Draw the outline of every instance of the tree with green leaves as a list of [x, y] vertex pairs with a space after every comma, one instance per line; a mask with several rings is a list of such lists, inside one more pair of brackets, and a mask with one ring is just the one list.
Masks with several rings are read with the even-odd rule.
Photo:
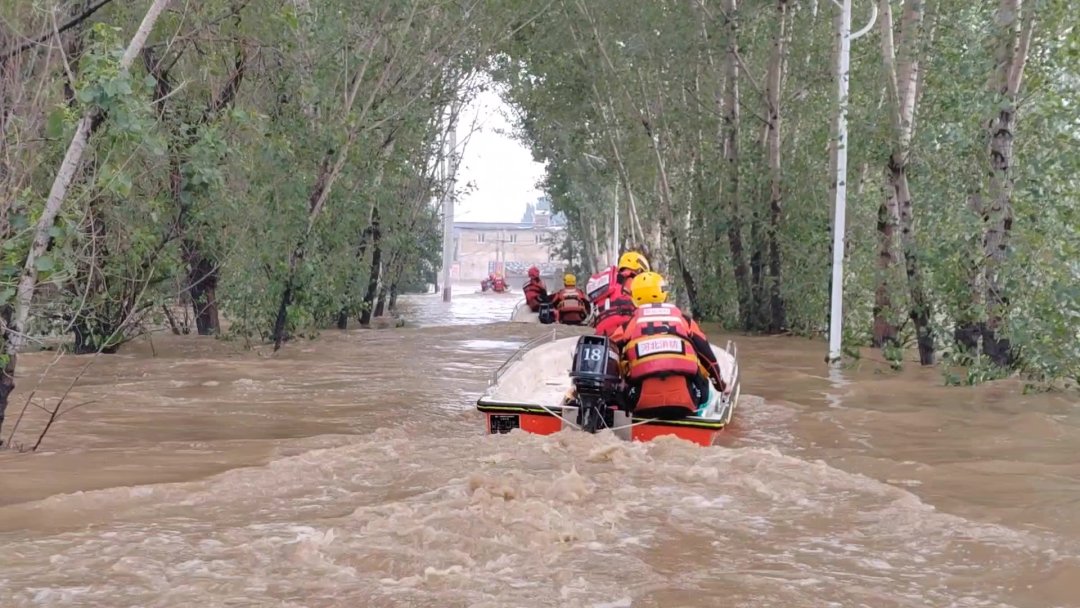
[[[683, 302], [700, 316], [746, 330], [818, 335], [826, 328], [830, 262], [829, 243], [835, 150], [836, 9], [828, 2], [699, 0], [634, 4], [561, 0], [501, 48], [495, 71], [520, 115], [520, 137], [548, 167], [547, 191], [570, 222], [568, 250], [582, 250], [592, 266], [611, 263], [602, 252], [616, 183], [624, 245], [642, 245], [677, 285]], [[1018, 370], [1038, 380], [1076, 378], [1076, 298], [1066, 284], [1078, 272], [1065, 253], [1077, 230], [1075, 177], [1064, 168], [1076, 162], [1077, 129], [1066, 108], [1077, 90], [1076, 30], [1067, 25], [1068, 3], [1003, 0], [996, 8], [950, 0], [904, 1], [855, 6], [872, 10], [878, 25], [854, 48], [851, 63], [849, 225], [846, 235], [845, 341], [849, 348], [872, 344], [897, 361], [907, 344], [916, 346], [923, 365], [942, 359], [950, 381], [955, 364], [964, 366], [969, 382]], [[1024, 135], [1029, 119], [1039, 136]]]
[[5, 5], [0, 9], [3, 145], [0, 288], [5, 373], [0, 376], [0, 408], [13, 390], [18, 352], [48, 337], [71, 336], [74, 353], [110, 353], [149, 328], [167, 320], [176, 334], [187, 331], [181, 307], [188, 306], [198, 335], [267, 339], [279, 349], [287, 338], [382, 314], [396, 305], [396, 296], [438, 265], [440, 201], [454, 183], [435, 170], [449, 153], [445, 137], [461, 107], [474, 95], [492, 48], [543, 9], [476, 0], [467, 3], [382, 1], [361, 6], [341, 0], [317, 3], [301, 0], [205, 0], [171, 8], [165, 0], [141, 3], [81, 0]]

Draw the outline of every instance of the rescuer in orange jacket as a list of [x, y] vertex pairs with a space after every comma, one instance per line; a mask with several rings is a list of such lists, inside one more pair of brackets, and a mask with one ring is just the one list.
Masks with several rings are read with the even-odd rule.
[[610, 338], [624, 326], [634, 314], [636, 307], [630, 295], [625, 293], [621, 293], [608, 299], [605, 304], [606, 308], [598, 309], [594, 318], [595, 335], [602, 335]]
[[693, 414], [708, 401], [710, 382], [722, 393], [724, 386], [717, 359], [706, 337], [697, 324], [674, 305], [666, 303], [667, 295], [663, 278], [658, 273], [646, 272], [635, 277], [631, 284], [631, 295], [637, 308], [627, 324], [611, 338], [621, 351], [625, 381], [627, 385], [627, 405], [635, 415], [646, 418], [681, 418]]
[[535, 266], [529, 268], [528, 273], [529, 280], [522, 287], [524, 293], [527, 305], [532, 312], [539, 312], [540, 304], [548, 297], [546, 286], [540, 278], [540, 270]]
[[564, 279], [564, 288], [555, 294], [552, 300], [552, 304], [556, 314], [556, 321], [561, 324], [574, 325], [582, 325], [589, 313], [589, 303], [585, 293], [580, 289], [576, 287], [576, 277], [572, 274], [565, 274]]
[[599, 315], [610, 308], [609, 303], [623, 295], [629, 295], [629, 285], [631, 280], [639, 274], [650, 270], [648, 260], [641, 254], [635, 251], [628, 251], [621, 256], [617, 264], [591, 276], [586, 285], [585, 291], [593, 307]]
[[498, 293], [502, 293], [507, 291], [507, 287], [506, 283], [501, 274], [493, 274], [491, 281], [491, 287], [494, 292]]

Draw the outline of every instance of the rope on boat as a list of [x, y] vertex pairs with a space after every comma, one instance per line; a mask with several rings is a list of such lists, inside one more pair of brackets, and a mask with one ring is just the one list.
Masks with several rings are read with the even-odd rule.
[[557, 413], [552, 410], [547, 406], [538, 403], [537, 405], [546, 411], [550, 414], [556, 417], [561, 419], [564, 423], [569, 425], [576, 430], [582, 430], [582, 427], [575, 422], [570, 420], [562, 415], [562, 413]]
[[657, 421], [659, 419], [644, 419], [642, 420], [636, 421], [629, 424], [621, 425], [618, 426], [606, 427], [613, 431], [616, 431], [628, 429], [641, 425]]

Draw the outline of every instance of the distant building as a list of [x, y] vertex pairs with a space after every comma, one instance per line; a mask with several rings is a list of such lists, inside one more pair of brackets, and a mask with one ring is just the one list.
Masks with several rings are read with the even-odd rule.
[[554, 259], [562, 243], [565, 231], [565, 217], [560, 213], [552, 217], [550, 202], [544, 197], [535, 204], [529, 204], [521, 222], [513, 223], [487, 222], [454, 222], [454, 263], [451, 273], [453, 279], [462, 281], [479, 280], [494, 272], [499, 272], [509, 278], [525, 277], [530, 266], [538, 266], [543, 276], [556, 276], [566, 265], [566, 261]]

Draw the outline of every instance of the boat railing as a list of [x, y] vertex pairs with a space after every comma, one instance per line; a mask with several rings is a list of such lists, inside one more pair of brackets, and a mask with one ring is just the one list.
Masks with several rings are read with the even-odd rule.
[[737, 402], [741, 393], [740, 373], [737, 344], [730, 340], [728, 340], [724, 349], [733, 357], [733, 366], [731, 383], [733, 387], [730, 400], [732, 412], [737, 405]]
[[509, 320], [514, 322], [519, 307], [526, 302], [526, 298], [522, 298], [522, 299], [515, 303], [515, 305], [510, 314]]

